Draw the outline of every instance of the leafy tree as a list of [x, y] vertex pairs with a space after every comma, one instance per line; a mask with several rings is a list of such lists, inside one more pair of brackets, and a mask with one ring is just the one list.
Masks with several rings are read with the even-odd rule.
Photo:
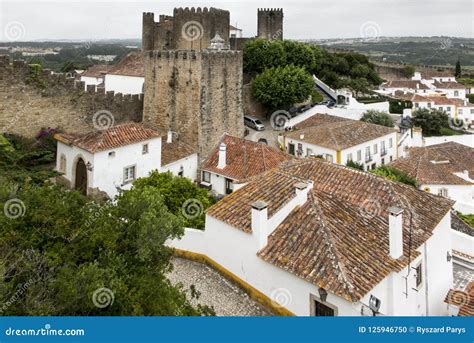
[[352, 79], [348, 82], [348, 86], [354, 90], [355, 92], [356, 97], [358, 97], [361, 92], [368, 92], [370, 85], [366, 78], [360, 77], [362, 78], [358, 78]]
[[154, 171], [147, 177], [136, 180], [133, 185], [134, 189], [139, 190], [149, 187], [162, 196], [165, 204], [169, 211], [182, 220], [185, 226], [199, 229], [203, 229], [205, 224], [205, 215], [204, 211], [213, 204], [215, 203], [215, 199], [209, 195], [208, 191], [197, 186], [190, 180], [186, 178], [174, 176], [171, 172], [161, 173]]
[[363, 164], [350, 160], [346, 163], [346, 166], [352, 168], [357, 169], [363, 171], [364, 171], [364, 167]]
[[279, 67], [267, 69], [255, 78], [252, 85], [252, 91], [255, 98], [263, 104], [272, 109], [285, 108], [294, 104], [308, 99], [314, 88], [314, 82], [312, 77], [304, 68], [290, 65], [283, 67]]
[[306, 67], [308, 70], [314, 65], [315, 61], [315, 57], [312, 50], [308, 44], [303, 43], [289, 40], [285, 40], [282, 44], [283, 44], [284, 51], [286, 58], [286, 64], [292, 64], [296, 66]]
[[405, 184], [410, 185], [416, 188], [418, 187], [418, 185], [415, 179], [410, 177], [405, 173], [395, 168], [388, 166], [384, 165], [370, 171], [372, 173], [386, 178], [390, 180], [397, 181]]
[[91, 202], [75, 191], [67, 191], [57, 186], [49, 185], [42, 186], [24, 185], [18, 189], [6, 183], [0, 183], [0, 204], [3, 209], [12, 198], [20, 199], [24, 207], [20, 215], [16, 217], [0, 215], [0, 297], [3, 305], [0, 309], [3, 315], [192, 315], [213, 314], [212, 310], [204, 306], [193, 307], [187, 299], [183, 287], [172, 285], [165, 275], [172, 267], [170, 260], [173, 251], [164, 244], [166, 240], [182, 237], [184, 224], [180, 218], [169, 212], [162, 196], [150, 186], [123, 192], [115, 201], [102, 204]]
[[383, 111], [371, 110], [369, 110], [365, 112], [360, 120], [365, 122], [384, 126], [389, 127], [394, 127], [394, 122], [392, 118], [391, 118], [389, 114]]
[[402, 74], [405, 78], [409, 78], [413, 77], [413, 76], [415, 72], [416, 71], [414, 66], [410, 65], [406, 65], [402, 70]]
[[244, 71], [250, 74], [259, 73], [268, 68], [282, 66], [286, 64], [286, 57], [282, 42], [276, 40], [274, 41], [269, 41], [261, 39], [256, 39], [248, 42], [245, 45], [243, 53], [243, 59]]
[[76, 69], [79, 69], [76, 63], [72, 61], [69, 60], [64, 62], [61, 68], [61, 72], [66, 73], [70, 72]]
[[445, 128], [449, 128], [449, 118], [448, 114], [444, 111], [439, 110], [435, 109], [431, 110], [425, 108], [419, 109], [413, 112], [412, 119], [412, 125], [416, 127], [421, 127], [425, 136], [432, 136], [441, 135], [440, 129]]
[[462, 72], [460, 60], [458, 59], [456, 63], [455, 70], [455, 76], [456, 78], [460, 78], [462, 76]]

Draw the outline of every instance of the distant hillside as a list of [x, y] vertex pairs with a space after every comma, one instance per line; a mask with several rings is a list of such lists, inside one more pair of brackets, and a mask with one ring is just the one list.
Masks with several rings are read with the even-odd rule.
[[376, 40], [350, 39], [311, 40], [311, 42], [328, 48], [347, 49], [356, 51], [367, 55], [373, 60], [392, 62], [401, 62], [411, 64], [442, 66], [454, 66], [459, 57], [461, 64], [469, 69], [474, 69], [474, 39], [462, 38], [438, 37], [411, 37], [393, 38], [381, 37]]

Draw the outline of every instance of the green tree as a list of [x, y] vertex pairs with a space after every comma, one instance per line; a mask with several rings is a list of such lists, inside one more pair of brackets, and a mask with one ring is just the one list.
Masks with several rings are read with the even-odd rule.
[[312, 49], [306, 44], [299, 42], [286, 40], [282, 42], [286, 58], [286, 64], [292, 64], [296, 66], [300, 66], [308, 69], [309, 71], [315, 62], [315, 58]]
[[299, 102], [307, 100], [314, 88], [314, 82], [312, 77], [304, 68], [288, 65], [289, 66], [267, 69], [255, 77], [252, 86], [252, 91], [255, 98], [260, 102], [271, 109], [285, 108]]
[[282, 42], [275, 40], [276, 41], [271, 41], [260, 39], [256, 39], [248, 42], [245, 45], [243, 53], [243, 59], [244, 71], [251, 74], [259, 73], [268, 68], [282, 66], [286, 64], [286, 57]]
[[369, 172], [386, 178], [390, 180], [396, 181], [412, 186], [416, 188], [418, 187], [417, 181], [413, 178], [412, 178], [405, 173], [399, 170], [389, 166], [383, 165]]
[[402, 70], [402, 74], [405, 78], [409, 78], [413, 77], [413, 76], [415, 72], [415, 67], [411, 65], [406, 65]]
[[364, 167], [363, 164], [350, 160], [346, 163], [347, 168], [348, 167], [353, 168], [359, 170], [364, 171]]
[[165, 204], [169, 211], [182, 220], [185, 226], [200, 229], [204, 229], [205, 221], [205, 215], [204, 211], [213, 204], [215, 203], [215, 199], [209, 195], [208, 191], [195, 185], [192, 181], [187, 178], [173, 176], [172, 172], [162, 173], [154, 171], [147, 177], [136, 180], [133, 185], [134, 189], [139, 190], [149, 187], [151, 187], [159, 194], [163, 197]]
[[412, 125], [416, 127], [421, 127], [425, 136], [432, 136], [441, 135], [441, 130], [444, 128], [449, 128], [449, 118], [448, 114], [444, 111], [435, 109], [431, 110], [424, 108], [413, 111], [412, 118]]
[[187, 299], [183, 287], [171, 285], [165, 274], [173, 268], [169, 260], [173, 251], [164, 244], [166, 240], [182, 237], [184, 224], [180, 218], [169, 212], [162, 197], [151, 186], [123, 192], [115, 201], [102, 204], [91, 202], [75, 191], [67, 191], [57, 186], [39, 186], [25, 185], [17, 189], [3, 182], [0, 186], [0, 206], [8, 209], [8, 201], [14, 199], [21, 200], [22, 212], [12, 212], [16, 217], [0, 215], [0, 297], [4, 306], [0, 308], [2, 315], [191, 315], [213, 314], [212, 310], [204, 306], [193, 307]]
[[456, 78], [460, 78], [462, 76], [462, 72], [460, 60], [458, 59], [456, 63], [455, 70], [455, 76]]
[[374, 110], [368, 110], [363, 114], [361, 119], [360, 120], [365, 122], [384, 126], [389, 127], [394, 127], [394, 122], [393, 120], [387, 112]]
[[360, 77], [362, 78], [356, 78], [352, 79], [348, 82], [348, 86], [354, 91], [355, 91], [355, 96], [358, 97], [361, 92], [364, 93], [369, 91], [370, 85], [366, 78]]

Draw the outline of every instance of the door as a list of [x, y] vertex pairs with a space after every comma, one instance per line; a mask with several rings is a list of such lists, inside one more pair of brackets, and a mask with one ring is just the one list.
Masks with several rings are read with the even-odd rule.
[[316, 300], [314, 300], [314, 307], [315, 305], [314, 311], [314, 315], [317, 316], [334, 316], [334, 309], [331, 308]]
[[288, 152], [289, 154], [294, 156], [295, 154], [295, 145], [291, 143], [289, 143], [288, 146]]
[[79, 191], [84, 195], [87, 195], [87, 171], [85, 163], [83, 159], [79, 159], [76, 165], [76, 172], [75, 189]]

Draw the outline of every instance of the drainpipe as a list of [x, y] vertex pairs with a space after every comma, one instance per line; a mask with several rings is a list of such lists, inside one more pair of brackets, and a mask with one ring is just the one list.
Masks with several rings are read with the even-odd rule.
[[429, 283], [427, 278], [428, 276], [428, 261], [427, 248], [427, 244], [425, 241], [424, 246], [424, 260], [425, 264], [424, 273], [425, 290], [426, 316], [429, 316], [429, 302], [428, 291], [429, 293], [428, 285]]

